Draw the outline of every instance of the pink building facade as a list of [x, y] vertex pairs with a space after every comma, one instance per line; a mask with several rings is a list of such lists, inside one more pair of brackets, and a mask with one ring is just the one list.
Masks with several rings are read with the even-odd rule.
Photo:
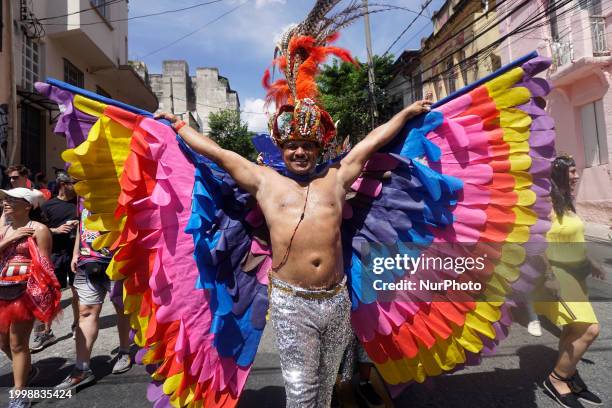
[[[514, 12], [516, 2], [506, 1], [498, 7], [499, 28], [501, 37], [508, 36], [499, 49], [504, 64], [534, 50], [553, 59], [553, 64], [545, 75], [555, 87], [547, 99], [547, 109], [556, 121], [557, 152], [570, 154], [574, 157], [581, 176], [576, 200], [578, 213], [587, 221], [605, 224], [612, 224], [612, 57], [610, 51], [612, 47], [612, 0], [576, 0], [559, 7], [559, 1], [547, 0], [535, 0]], [[534, 23], [517, 34], [517, 30], [534, 19]]]

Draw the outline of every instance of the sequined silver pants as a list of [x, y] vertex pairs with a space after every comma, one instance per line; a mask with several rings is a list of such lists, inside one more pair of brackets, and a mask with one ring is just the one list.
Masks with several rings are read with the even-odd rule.
[[350, 310], [351, 306], [345, 279], [339, 287], [328, 290], [311, 290], [300, 288], [271, 277], [270, 308], [270, 316], [275, 331], [286, 392], [287, 408], [310, 407], [329, 408], [332, 392], [344, 351], [353, 334], [350, 328]]

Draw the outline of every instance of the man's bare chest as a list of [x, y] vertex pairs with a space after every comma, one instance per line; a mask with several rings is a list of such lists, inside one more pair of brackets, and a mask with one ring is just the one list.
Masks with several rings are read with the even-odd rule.
[[296, 188], [292, 186], [286, 186], [266, 196], [262, 208], [265, 216], [269, 223], [279, 224], [294, 223], [298, 221], [303, 216], [303, 222], [307, 224], [332, 221], [341, 216], [344, 196], [338, 192], [335, 186], [322, 183], [311, 183], [311, 185], [300, 188]]

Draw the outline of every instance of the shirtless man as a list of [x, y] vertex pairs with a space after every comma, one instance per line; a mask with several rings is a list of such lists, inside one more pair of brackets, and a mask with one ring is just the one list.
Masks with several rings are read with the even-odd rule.
[[426, 100], [416, 102], [395, 115], [391, 120], [375, 129], [336, 164], [317, 174], [314, 169], [321, 150], [317, 141], [301, 139], [296, 133], [279, 145], [286, 168], [295, 178], [283, 176], [273, 169], [253, 163], [232, 151], [222, 149], [212, 140], [189, 127], [172, 114], [162, 113], [155, 117], [167, 119], [191, 148], [215, 162], [232, 176], [239, 186], [255, 197], [265, 217], [270, 234], [273, 254], [273, 266], [270, 274], [272, 290], [270, 298], [271, 318], [276, 333], [287, 397], [287, 407], [329, 406], [333, 386], [343, 353], [352, 333], [350, 329], [350, 302], [346, 288], [340, 232], [343, 206], [346, 194], [373, 153], [392, 140], [410, 118], [430, 110], [431, 101]]

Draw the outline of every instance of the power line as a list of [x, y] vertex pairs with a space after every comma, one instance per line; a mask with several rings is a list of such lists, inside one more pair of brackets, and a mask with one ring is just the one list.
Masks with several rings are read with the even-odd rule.
[[[553, 8], [549, 7], [543, 11], [527, 19], [512, 31], [489, 44], [478, 52], [482, 53], [492, 49], [513, 35], [519, 34], [527, 30], [537, 28], [535, 26], [537, 22], [547, 15], [572, 2], [574, 0], [564, 0], [564, 3], [559, 3]], [[432, 82], [439, 77], [454, 69], [454, 68], [468, 61], [474, 57], [472, 56], [465, 58], [457, 63], [433, 76], [422, 81], [422, 83]], [[440, 62], [435, 63], [425, 69], [421, 69], [421, 74], [442, 62], [449, 56], [466, 47], [461, 47], [461, 48], [448, 55], [442, 57]], [[506, 17], [506, 18], [513, 13], [523, 6], [527, 2], [523, 2], [522, 4], [513, 10]], [[487, 31], [496, 26], [505, 19], [505, 17], [496, 24], [488, 29]], [[576, 7], [577, 5], [564, 11], [564, 13], [569, 11]], [[481, 59], [480, 55], [477, 60]]]
[[[225, 110], [230, 108], [224, 106], [220, 106], [210, 105], [198, 102], [195, 102], [196, 105], [198, 105], [215, 109]], [[256, 114], [267, 115], [270, 113], [268, 112], [256, 112], [254, 111], [238, 110], [242, 113], [251, 114]], [[174, 99], [188, 103], [190, 102], [185, 99], [184, 99], [174, 96], [173, 99]]]
[[110, 0], [106, 2], [86, 9], [85, 9], [70, 13], [51, 17], [47, 17], [38, 19], [38, 21], [50, 20], [55, 19], [66, 17], [82, 13], [99, 8], [105, 6], [124, 1], [125, 0]]
[[422, 28], [406, 41], [400, 48], [400, 50], [405, 50], [409, 43], [413, 40], [426, 29], [430, 27], [427, 25], [426, 25]]
[[[478, 17], [474, 20], [469, 22], [449, 35], [449, 38], [453, 37], [465, 30], [473, 26], [477, 22], [483, 18], [488, 17], [488, 13], [483, 13]], [[496, 10], [498, 6], [499, 6], [509, 0], [498, 0], [495, 4], [489, 11], [489, 13]], [[423, 57], [429, 54], [435, 50], [433, 48], [420, 55]], [[515, 4], [520, 0], [516, 0], [514, 4]]]
[[[507, 35], [488, 45], [482, 51], [488, 51], [488, 54], [478, 57], [474, 63], [478, 63], [478, 61], [483, 61], [496, 50], [504, 49], [515, 43], [528, 35], [536, 29], [544, 26], [548, 24], [550, 20], [549, 18], [545, 21], [538, 23], [537, 22], [543, 19], [536, 16], [524, 22]], [[433, 78], [436, 78], [453, 69], [458, 65], [460, 65], [465, 61], [470, 59], [472, 57], [469, 57], [430, 78], [423, 82], [431, 82]], [[571, 3], [571, 0], [570, 0], [565, 3], [560, 4], [558, 8], [541, 10], [538, 14], [544, 17], [564, 6]], [[524, 33], [524, 35], [514, 40], [509, 42], [501, 48], [494, 48], [499, 44], [514, 35]], [[562, 12], [556, 16], [559, 17], [574, 10], [579, 7], [579, 3], [574, 5], [562, 11]], [[582, 32], [591, 27], [587, 26], [581, 30], [575, 32], [577, 33]]]
[[403, 10], [411, 13], [416, 14], [423, 18], [428, 18], [425, 16], [421, 15], [421, 12], [418, 12], [409, 8], [400, 6], [383, 4], [385, 5], [379, 4], [372, 4], [369, 6], [373, 7], [377, 7], [375, 6], [382, 7], [387, 7], [391, 9]]
[[[509, 47], [527, 36], [531, 33], [536, 29], [548, 24], [549, 21], [524, 28], [519, 30], [518, 32], [515, 32], [511, 35], [519, 34], [525, 31], [525, 34], [509, 42], [502, 47], [498, 48], [493, 47], [489, 50], [487, 54], [482, 56], [482, 58], [479, 56], [471, 65], [478, 64], [479, 60], [483, 61], [484, 60], [495, 51], [501, 50]], [[588, 25], [577, 31], [572, 31], [572, 34], [578, 34], [591, 29]], [[568, 9], [567, 8], [567, 12], [574, 10], [577, 6], [572, 6], [572, 8]], [[541, 38], [540, 39], [548, 40], [551, 38]], [[612, 8], [611, 6], [609, 9], [603, 9], [607, 11]], [[564, 11], [560, 16], [566, 13]]]
[[[467, 57], [443, 71], [421, 82], [423, 83], [432, 82], [439, 77], [446, 73], [467, 62], [473, 65], [483, 61], [492, 54], [496, 46], [500, 44], [508, 38], [514, 35], [522, 33], [526, 31], [530, 32], [537, 28], [541, 27], [548, 24], [548, 20], [543, 23], [537, 23], [546, 16], [572, 2], [572, 0], [565, 0], [565, 2], [556, 4], [552, 7], [550, 6], [527, 19], [509, 33], [507, 34], [478, 51], [479, 56], [475, 59], [473, 55]], [[557, 15], [558, 18], [580, 6], [577, 4], [567, 8]], [[435, 63], [428, 67], [420, 70], [421, 74], [439, 64]], [[405, 80], [387, 89], [393, 89], [409, 81]], [[521, 39], [522, 37], [513, 41], [501, 48], [503, 49]], [[466, 47], [465, 46], [454, 51], [450, 55]], [[497, 25], [506, 18], [504, 18], [494, 25]], [[447, 54], [442, 61], [449, 56]], [[587, 25], [587, 30], [591, 27]], [[490, 51], [485, 55], [486, 51]]]
[[[426, 69], [421, 69], [421, 73], [438, 65], [446, 61], [447, 58], [455, 53], [464, 49], [470, 44], [474, 42], [488, 32], [499, 25], [503, 21], [507, 19], [526, 5], [532, 0], [523, 0], [518, 6], [513, 9], [508, 13], [501, 19], [497, 19], [496, 23], [488, 27], [484, 30], [480, 32], [476, 35], [469, 41], [465, 43], [459, 48], [451, 52], [446, 55], [439, 57], [439, 61], [436, 62], [430, 66]], [[433, 48], [425, 53], [424, 56], [432, 52]], [[568, 2], [573, 0], [563, 0]]]
[[[185, 11], [199, 7], [216, 3], [223, 1], [224, 0], [214, 0], [193, 5], [177, 9], [163, 11], [142, 15], [119, 19], [91, 22], [87, 23], [71, 24], [68, 26], [86, 26], [119, 22], [128, 21], [167, 14]], [[40, 20], [46, 20], [59, 18], [81, 13], [101, 7], [106, 5], [110, 5], [125, 0], [109, 0], [109, 2], [101, 4], [97, 6], [64, 15], [39, 19]], [[394, 5], [382, 5], [375, 5], [382, 8], [381, 9], [373, 10], [372, 13], [395, 10], [402, 10], [416, 14], [417, 12], [408, 8]], [[64, 26], [67, 24], [59, 23], [44, 23], [40, 25], [51, 26]]]
[[[439, 57], [439, 61], [435, 62], [426, 68], [421, 68], [420, 73], [422, 74], [428, 70], [433, 68], [445, 62], [450, 57], [457, 52], [462, 50], [492, 29], [498, 26], [501, 22], [505, 20], [529, 3], [531, 0], [524, 0], [501, 19], [499, 19], [493, 24], [477, 34], [470, 40], [457, 49], [443, 56]], [[535, 15], [526, 20], [512, 32], [507, 34], [483, 48], [487, 48], [493, 45], [503, 42], [506, 38], [519, 32], [521, 32], [517, 30], [522, 29], [531, 24], [535, 24], [540, 19], [541, 19], [539, 15]], [[550, 12], [555, 11], [572, 2], [574, 0], [562, 0], [562, 3], [556, 3], [553, 7], [549, 6], [547, 10], [545, 10], [544, 15], [548, 15]], [[470, 60], [471, 56], [461, 61], [461, 63]], [[443, 73], [448, 71], [453, 68], [451, 67], [441, 73]], [[432, 81], [429, 77], [425, 82]], [[428, 53], [432, 51], [433, 50], [429, 50]], [[436, 77], [440, 75], [441, 74], [437, 74]]]
[[[505, 18], [497, 20], [498, 21], [493, 20], [482, 27], [481, 26], [480, 30], [473, 33], [479, 35], [474, 37], [464, 44], [459, 48], [440, 58], [440, 62], [432, 64], [426, 68], [421, 68], [418, 75], [422, 75], [426, 71], [443, 62], [450, 56], [459, 51], [465, 48], [470, 44], [476, 41], [478, 37], [492, 28], [498, 25], [509, 16], [507, 14]], [[474, 23], [487, 15], [483, 14], [473, 21], [465, 25], [456, 31], [449, 34], [449, 39], [457, 35], [461, 32], [471, 27]], [[428, 50], [419, 54], [419, 58], [422, 59], [436, 50], [434, 47]], [[392, 89], [402, 85], [409, 80], [404, 81], [399, 83], [389, 89]], [[501, 0], [496, 3], [496, 7], [507, 1], [508, 0]], [[516, 5], [520, 0], [516, 0], [512, 5]], [[479, 53], [489, 46], [487, 46], [477, 52]], [[521, 5], [513, 11], [515, 11], [523, 6]], [[473, 58], [473, 56], [465, 59]], [[522, 4], [526, 3], [524, 0]]]
[[400, 39], [410, 28], [422, 14], [424, 11], [429, 5], [433, 0], [427, 0], [427, 4], [423, 5], [419, 13], [418, 14], [397, 37], [391, 44], [383, 54], [383, 57], [388, 54], [388, 53], [391, 49]]
[[[222, 0], [212, 0], [205, 2], [199, 3], [194, 5], [181, 8], [163, 11], [142, 15], [119, 19], [99, 21], [87, 23], [74, 24], [74, 26], [85, 26], [118, 22], [129, 21], [149, 17], [157, 16], [167, 14], [175, 13], [184, 11], [189, 10], [203, 6], [221, 2]], [[46, 23], [45, 25], [66, 25], [59, 23]]]
[[[478, 17], [474, 20], [469, 22], [449, 35], [449, 37], [453, 37], [459, 33], [472, 26], [477, 22], [483, 18], [487, 17], [488, 15], [487, 13], [483, 13]], [[497, 7], [506, 2], [508, 0], [500, 0], [495, 2], [495, 5], [488, 11], [490, 12], [495, 11]], [[428, 26], [423, 28], [407, 41], [401, 48], [402, 49], [413, 39]], [[421, 57], [427, 55], [433, 51], [433, 49], [422, 54]], [[396, 41], [404, 34], [402, 33], [396, 40]], [[385, 54], [390, 50], [393, 44], [389, 48]], [[515, 3], [520, 0], [516, 0], [515, 2]], [[422, 13], [425, 9], [422, 9]]]
[[224, 13], [215, 18], [216, 19], [211, 20], [202, 26], [188, 33], [165, 45], [140, 57], [142, 59], [157, 53], [167, 48], [200, 31], [218, 21], [224, 17], [237, 10], [244, 5], [250, 1], [246, 0], [235, 7]]
[[[471, 66], [483, 61], [492, 53], [494, 48], [510, 36], [524, 31], [530, 28], [529, 25], [534, 26], [536, 21], [538, 20], [538, 16], [541, 12], [525, 20], [520, 25], [507, 35], [491, 43], [476, 52], [478, 53], [465, 58], [447, 69], [433, 76], [422, 82], [423, 83], [431, 82], [435, 79], [447, 72], [454, 69], [458, 66], [460, 66], [467, 62]], [[389, 90], [394, 89], [410, 81], [410, 78], [386, 89]], [[420, 70], [419, 74], [422, 74], [437, 64], [432, 65]], [[453, 54], [463, 48], [453, 51]], [[507, 45], [500, 49], [507, 48]], [[485, 55], [490, 49], [489, 53]], [[473, 57], [477, 54], [476, 58]]]

